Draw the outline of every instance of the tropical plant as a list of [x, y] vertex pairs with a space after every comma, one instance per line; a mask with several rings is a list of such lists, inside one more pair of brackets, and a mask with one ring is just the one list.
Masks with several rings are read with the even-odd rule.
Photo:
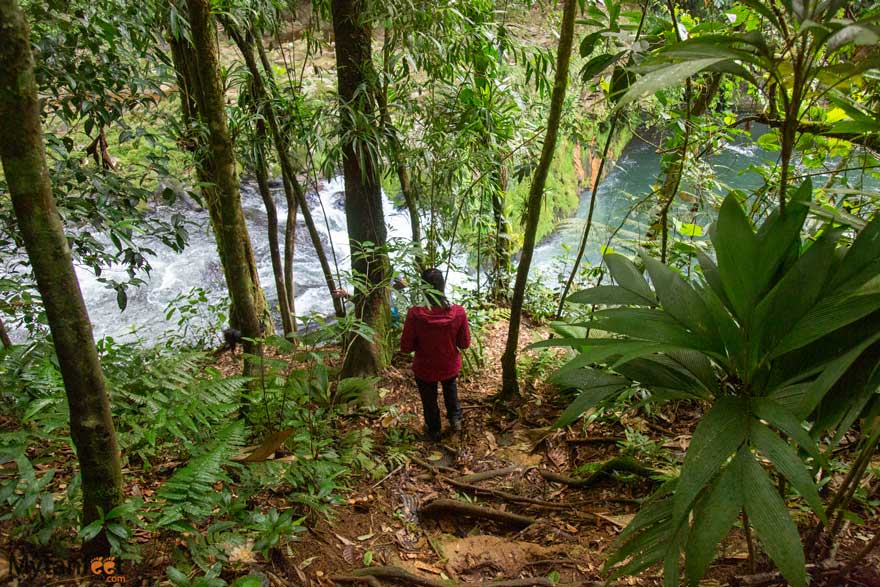
[[[656, 259], [641, 256], [653, 288], [632, 261], [614, 253], [604, 257], [616, 284], [582, 290], [569, 297], [570, 302], [614, 307], [599, 310], [586, 323], [558, 326], [565, 338], [546, 341], [540, 346], [571, 346], [580, 352], [552, 377], [557, 384], [582, 390], [557, 423], [567, 426], [592, 406], [611, 401], [634, 386], [647, 390], [650, 401], [689, 399], [711, 404], [694, 433], [678, 479], [666, 484], [621, 535], [616, 553], [606, 563], [612, 575], [634, 574], [662, 560], [666, 585], [678, 585], [680, 556], [684, 552], [686, 581], [696, 585], [714, 558], [715, 548], [741, 516], [747, 539], [753, 529], [766, 552], [792, 585], [806, 585], [805, 558], [797, 527], [762, 462], [768, 461], [776, 474], [786, 479], [822, 522], [827, 516], [810, 471], [826, 462], [816, 439], [827, 427], [816, 425], [814, 415], [828, 392], [880, 339], [880, 219], [868, 224], [848, 247], [840, 246], [845, 230], [829, 223], [808, 239], [801, 239], [812, 189], [810, 182], [803, 183], [784, 212], [775, 210], [755, 232], [743, 210], [736, 192], [727, 196], [711, 234], [718, 264], [698, 250], [702, 281], [689, 281]], [[870, 365], [861, 365], [871, 375], [877, 367], [876, 356]], [[597, 330], [612, 336], [598, 337]]]

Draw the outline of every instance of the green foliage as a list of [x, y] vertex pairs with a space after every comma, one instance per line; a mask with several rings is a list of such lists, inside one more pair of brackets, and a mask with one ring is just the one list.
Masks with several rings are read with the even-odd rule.
[[198, 521], [211, 514], [219, 496], [213, 487], [216, 483], [229, 480], [222, 468], [229, 460], [245, 443], [247, 437], [244, 422], [236, 421], [230, 423], [219, 430], [213, 440], [205, 446], [198, 449], [190, 459], [186, 466], [178, 470], [163, 484], [158, 492], [159, 499], [164, 501], [161, 517], [158, 522], [159, 527], [175, 525], [184, 520]]
[[[553, 377], [558, 384], [582, 390], [558, 423], [564, 426], [590, 407], [613, 399], [635, 384], [650, 391], [650, 400], [693, 399], [713, 402], [693, 435], [673, 496], [643, 509], [619, 543], [620, 552], [607, 563], [616, 576], [665, 560], [666, 584], [676, 584], [680, 552], [686, 550], [688, 581], [696, 585], [711, 560], [714, 548], [743, 510], [768, 554], [792, 584], [805, 585], [804, 558], [797, 530], [757, 455], [769, 460], [777, 473], [786, 479], [821, 520], [825, 513], [809, 468], [825, 463], [815, 441], [826, 429], [816, 424], [817, 409], [833, 386], [879, 338], [880, 300], [877, 234], [880, 219], [869, 224], [849, 247], [839, 247], [841, 231], [827, 224], [813, 241], [800, 241], [812, 185], [807, 181], [785, 213], [773, 212], [755, 232], [733, 193], [725, 201], [711, 235], [718, 261], [700, 254], [701, 283], [685, 281], [677, 272], [643, 254], [651, 285], [629, 260], [616, 254], [605, 257], [617, 285], [592, 288], [573, 294], [571, 302], [612, 306], [595, 312], [585, 326], [614, 338], [576, 337], [548, 341], [548, 346], [569, 346], [581, 352]], [[730, 505], [706, 510], [707, 514], [691, 527], [688, 516], [706, 500]], [[611, 373], [591, 366], [604, 364]], [[688, 534], [713, 538], [696, 540]], [[813, 424], [809, 434], [803, 422]]]

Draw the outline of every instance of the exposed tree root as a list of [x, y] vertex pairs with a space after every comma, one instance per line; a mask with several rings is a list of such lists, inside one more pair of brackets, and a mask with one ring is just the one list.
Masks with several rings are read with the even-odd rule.
[[587, 477], [579, 479], [559, 474], [551, 471], [541, 470], [540, 473], [544, 479], [552, 482], [565, 484], [573, 487], [584, 488], [589, 487], [613, 472], [627, 472], [647, 477], [658, 474], [658, 472], [642, 464], [630, 457], [622, 456], [617, 456], [603, 463], [597, 470]]
[[[456, 587], [456, 584], [416, 575], [402, 568], [394, 566], [379, 566], [359, 569], [352, 571], [351, 575], [330, 577], [332, 581], [342, 583], [362, 582], [374, 587], [381, 585], [381, 580], [419, 587]], [[550, 579], [542, 577], [533, 577], [499, 581], [474, 583], [466, 583], [467, 587], [604, 587], [607, 583], [592, 581], [563, 584], [559, 583], [553, 583]]]
[[[777, 584], [787, 583], [779, 571], [749, 575], [732, 577], [729, 581], [730, 587], [762, 587]], [[837, 574], [841, 565], [835, 561], [827, 561], [817, 564], [806, 564], [806, 570], [816, 576], [824, 576]]]
[[623, 437], [609, 436], [599, 436], [597, 437], [575, 438], [565, 439], [565, 443], [572, 445], [581, 445], [604, 444], [615, 444], [627, 440]]
[[462, 482], [461, 481], [440, 476], [440, 480], [449, 484], [459, 489], [479, 495], [491, 496], [506, 501], [514, 503], [524, 504], [547, 509], [562, 510], [571, 508], [570, 504], [553, 503], [548, 501], [531, 498], [496, 489], [482, 487]]
[[518, 473], [524, 470], [520, 467], [511, 467], [491, 470], [462, 476], [455, 479], [456, 481], [464, 483], [473, 483], [498, 477]]
[[432, 501], [420, 509], [420, 514], [424, 516], [438, 516], [450, 513], [485, 519], [510, 525], [519, 528], [524, 528], [538, 521], [531, 517], [450, 499], [441, 498]]

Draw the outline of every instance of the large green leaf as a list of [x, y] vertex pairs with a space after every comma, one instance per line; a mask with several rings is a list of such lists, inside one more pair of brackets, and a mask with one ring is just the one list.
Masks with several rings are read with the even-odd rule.
[[[849, 284], [850, 280], [859, 285], [864, 282], [865, 277], [872, 277], [877, 274], [877, 270], [871, 267], [880, 262], [880, 215], [860, 232], [842, 260], [833, 278], [832, 288], [836, 289]], [[865, 272], [866, 267], [869, 271]]]
[[741, 323], [748, 321], [761, 288], [754, 278], [758, 273], [757, 259], [758, 253], [758, 240], [736, 198], [732, 193], [726, 197], [719, 212], [719, 217], [712, 235], [718, 261], [718, 270], [724, 290], [735, 314]]
[[876, 291], [880, 285], [880, 278], [875, 282], [870, 282], [861, 288], [863, 294], [835, 293], [822, 299], [788, 331], [786, 335], [772, 350], [768, 356], [772, 359], [802, 347], [873, 313], [880, 309], [880, 290]]
[[585, 411], [632, 384], [629, 380], [618, 375], [614, 375], [593, 369], [586, 368], [567, 371], [561, 376], [557, 374], [553, 380], [557, 384], [568, 387], [573, 387], [583, 390], [561, 415], [555, 426], [562, 427], [569, 425], [582, 415]]
[[805, 464], [791, 445], [785, 442], [773, 431], [756, 419], [752, 419], [750, 426], [750, 439], [756, 447], [792, 485], [808, 503], [818, 517], [825, 523], [825, 511], [817, 489]]
[[620, 286], [636, 295], [640, 296], [648, 303], [652, 305], [656, 305], [656, 299], [653, 292], [646, 281], [642, 274], [629, 259], [622, 255], [610, 253], [604, 256], [605, 261], [613, 278]]
[[782, 214], [778, 208], [766, 219], [757, 232], [758, 246], [758, 255], [756, 261], [756, 268], [757, 272], [753, 277], [757, 284], [759, 293], [772, 285], [772, 280], [786, 256], [791, 255], [796, 257], [799, 244], [801, 230], [809, 210], [806, 206], [796, 204], [809, 201], [812, 195], [812, 183], [808, 178], [793, 194], [790, 204]]
[[688, 582], [692, 585], [698, 585], [715, 556], [716, 549], [721, 540], [729, 533], [730, 529], [737, 520], [742, 507], [742, 502], [739, 467], [739, 459], [734, 459], [721, 473], [704, 498], [699, 501], [695, 509], [693, 526], [687, 542], [685, 571]]
[[846, 371], [870, 345], [880, 339], [880, 333], [877, 333], [841, 356], [829, 362], [822, 372], [807, 388], [795, 412], [796, 415], [805, 418], [817, 407], [825, 395], [831, 388], [843, 375]]
[[805, 558], [797, 527], [792, 519], [784, 502], [763, 468], [750, 454], [742, 460], [741, 477], [745, 508], [752, 526], [763, 547], [788, 582], [795, 587], [806, 587]]
[[678, 84], [707, 68], [727, 59], [726, 57], [711, 57], [691, 60], [666, 66], [647, 73], [635, 82], [621, 99], [617, 107], [620, 108], [638, 99]]
[[676, 272], [663, 263], [643, 253], [643, 260], [650, 275], [663, 309], [679, 322], [697, 335], [704, 338], [708, 342], [717, 341], [717, 329], [711, 314], [702, 299], [692, 287]]
[[686, 516], [698, 494], [717, 474], [726, 461], [745, 441], [748, 431], [749, 403], [744, 399], [728, 397], [721, 397], [703, 417], [695, 430], [686, 455], [675, 494], [673, 515], [676, 520], [681, 520]]
[[621, 334], [637, 339], [645, 340], [668, 344], [679, 347], [700, 350], [707, 350], [707, 344], [702, 338], [690, 333], [677, 321], [668, 314], [659, 310], [640, 308], [614, 308], [596, 312], [591, 322], [592, 326], [599, 330]]
[[814, 305], [824, 288], [833, 263], [837, 239], [840, 233], [835, 230], [826, 230], [824, 234], [801, 256], [757, 306], [754, 319], [755, 331], [754, 337], [761, 341], [761, 354], [769, 352]]
[[803, 426], [803, 421], [795, 416], [793, 412], [771, 397], [753, 399], [752, 404], [753, 413], [758, 417], [768, 422], [795, 440], [804, 451], [821, 462], [822, 457], [815, 442]]
[[684, 392], [692, 398], [709, 399], [709, 391], [696, 376], [678, 363], [662, 354], [633, 359], [622, 364], [615, 364], [614, 369], [632, 380], [638, 381], [647, 387], [651, 388], [670, 389]]
[[568, 297], [567, 301], [572, 303], [587, 304], [620, 305], [630, 306], [653, 306], [657, 302], [652, 302], [622, 287], [610, 285], [612, 286], [600, 286], [579, 291]]

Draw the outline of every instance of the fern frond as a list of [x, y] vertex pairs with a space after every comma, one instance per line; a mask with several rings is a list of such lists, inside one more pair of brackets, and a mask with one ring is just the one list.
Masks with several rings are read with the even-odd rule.
[[245, 445], [247, 438], [246, 428], [243, 421], [235, 421], [223, 427], [209, 444], [183, 468], [176, 471], [159, 489], [157, 496], [169, 505], [158, 525], [169, 525], [185, 517], [197, 520], [210, 515], [218, 495], [214, 488], [216, 482], [229, 480], [222, 467]]

